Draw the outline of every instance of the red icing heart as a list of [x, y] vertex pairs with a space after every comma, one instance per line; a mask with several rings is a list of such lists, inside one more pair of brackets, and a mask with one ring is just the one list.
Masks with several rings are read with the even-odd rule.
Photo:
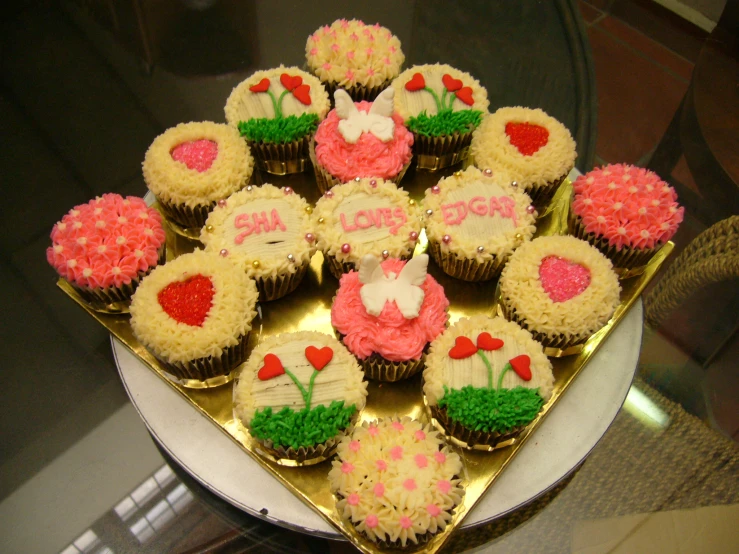
[[296, 88], [302, 84], [302, 77], [298, 76], [291, 76], [286, 73], [282, 73], [280, 77], [280, 81], [283, 86], [289, 91], [291, 91]]
[[465, 87], [455, 92], [456, 97], [466, 104], [471, 106], [475, 103], [472, 97], [473, 92], [471, 87]]
[[170, 153], [171, 157], [175, 160], [185, 164], [188, 168], [202, 173], [208, 170], [218, 155], [218, 144], [211, 140], [201, 139], [199, 140], [186, 142], [178, 144]]
[[450, 349], [449, 356], [453, 359], [463, 359], [472, 356], [477, 352], [477, 348], [473, 342], [468, 338], [464, 336], [458, 336], [455, 341], [455, 346]]
[[424, 76], [420, 73], [415, 73], [411, 79], [405, 85], [406, 90], [411, 91], [417, 91], [422, 89], [426, 87]]
[[310, 90], [310, 86], [305, 84], [296, 87], [292, 92], [293, 96], [300, 102], [305, 105], [311, 105]]
[[192, 326], [202, 326], [212, 306], [212, 299], [214, 295], [214, 288], [210, 278], [199, 274], [182, 281], [172, 282], [162, 289], [157, 296], [158, 301], [163, 310], [176, 321]]
[[505, 131], [509, 138], [511, 144], [517, 148], [522, 155], [527, 156], [531, 156], [548, 143], [549, 131], [544, 127], [538, 125], [527, 123], [518, 123], [510, 122], [506, 124]]
[[477, 342], [477, 348], [487, 351], [494, 351], [499, 349], [505, 344], [502, 340], [497, 338], [493, 338], [488, 332], [483, 332], [478, 335]]
[[442, 78], [442, 82], [449, 92], [454, 92], [462, 88], [463, 84], [462, 80], [455, 79], [448, 74], [444, 74]]
[[264, 364], [262, 368], [260, 368], [257, 375], [260, 380], [264, 381], [285, 374], [284, 368], [279, 358], [275, 355], [269, 352], [264, 358]]
[[513, 369], [519, 377], [525, 381], [530, 381], [532, 377], [530, 366], [530, 358], [528, 355], [522, 354], [508, 361]]
[[259, 93], [267, 91], [269, 89], [270, 83], [269, 79], [263, 78], [259, 83], [249, 87], [250, 92]]
[[591, 281], [591, 275], [589, 269], [581, 265], [557, 256], [548, 256], [542, 260], [539, 269], [539, 278], [543, 288], [553, 302], [564, 302], [577, 296], [587, 289]]
[[321, 371], [333, 358], [333, 351], [330, 347], [326, 346], [320, 349], [312, 345], [305, 348], [305, 354], [306, 358], [317, 371]]

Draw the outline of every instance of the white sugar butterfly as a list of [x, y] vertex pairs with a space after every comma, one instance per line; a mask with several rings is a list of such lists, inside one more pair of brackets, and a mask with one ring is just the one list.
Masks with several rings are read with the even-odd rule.
[[385, 275], [378, 259], [372, 255], [367, 255], [362, 258], [359, 269], [359, 280], [363, 284], [360, 293], [363, 304], [368, 314], [378, 316], [382, 311], [386, 302], [395, 302], [402, 315], [407, 319], [418, 317], [424, 297], [424, 293], [421, 287], [427, 277], [428, 255], [422, 254], [409, 260], [398, 275], [392, 273]]
[[391, 141], [394, 135], [395, 125], [392, 116], [394, 109], [394, 89], [391, 87], [386, 89], [376, 98], [368, 112], [359, 110], [347, 92], [341, 89], [335, 91], [334, 96], [337, 115], [341, 120], [338, 126], [339, 131], [348, 143], [355, 144], [363, 133], [370, 132], [383, 142]]

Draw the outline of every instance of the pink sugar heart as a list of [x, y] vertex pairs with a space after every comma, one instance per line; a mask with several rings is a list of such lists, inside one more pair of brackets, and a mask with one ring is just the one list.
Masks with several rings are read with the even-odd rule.
[[184, 142], [176, 146], [170, 153], [172, 158], [177, 161], [184, 163], [188, 168], [202, 173], [210, 168], [218, 154], [218, 144], [214, 141], [203, 139], [192, 141]]
[[557, 256], [548, 256], [542, 260], [539, 270], [539, 278], [545, 291], [553, 302], [564, 302], [577, 296], [587, 289], [591, 281], [591, 275], [589, 269], [581, 265]]

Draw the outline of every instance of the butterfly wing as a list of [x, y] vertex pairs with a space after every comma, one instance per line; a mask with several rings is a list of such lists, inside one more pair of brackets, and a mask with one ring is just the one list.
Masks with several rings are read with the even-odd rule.
[[370, 315], [377, 316], [381, 313], [388, 298], [387, 284], [383, 270], [378, 259], [372, 255], [367, 255], [362, 258], [359, 268], [359, 281], [364, 284], [360, 290], [362, 302], [366, 310]]
[[369, 111], [369, 115], [377, 115], [390, 118], [393, 114], [394, 110], [394, 89], [390, 87], [381, 92], [374, 101]]
[[358, 113], [356, 106], [347, 92], [342, 89], [337, 89], [334, 94], [336, 112], [340, 119], [347, 119], [354, 114]]
[[405, 318], [410, 319], [418, 317], [424, 297], [424, 292], [421, 286], [425, 281], [427, 276], [428, 254], [422, 254], [411, 259], [403, 268], [397, 278], [396, 294], [394, 299], [399, 309]]

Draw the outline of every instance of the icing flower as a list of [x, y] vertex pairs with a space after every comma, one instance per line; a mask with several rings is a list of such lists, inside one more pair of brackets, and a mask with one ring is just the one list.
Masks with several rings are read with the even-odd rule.
[[293, 76], [283, 72], [280, 76], [280, 82], [285, 89], [278, 99], [270, 89], [271, 83], [268, 78], [264, 78], [257, 84], [248, 88], [252, 93], [267, 93], [272, 101], [275, 117], [275, 119], [283, 119], [282, 104], [285, 95], [291, 93], [300, 102], [305, 105], [311, 105], [310, 90], [310, 85], [302, 84], [302, 79], [299, 75]]
[[[319, 349], [312, 345], [305, 348], [305, 357], [314, 368], [309, 381], [309, 385], [307, 390], [294, 374], [288, 369], [284, 367], [281, 361], [276, 355], [269, 353], [264, 356], [264, 361], [262, 366], [258, 371], [257, 376], [259, 380], [266, 381], [285, 374], [293, 381], [300, 391], [305, 403], [306, 408], [310, 410], [313, 389], [316, 377], [321, 370], [333, 359], [333, 350], [328, 346]], [[359, 447], [359, 442], [354, 446]]]
[[[483, 332], [478, 335], [477, 340], [477, 344], [473, 343], [467, 336], [460, 336], [456, 338], [455, 344], [449, 351], [449, 357], [453, 359], [462, 359], [470, 357], [476, 354], [481, 358], [487, 369], [488, 373], [488, 388], [493, 389], [493, 369], [484, 351], [493, 351], [502, 348], [504, 344], [502, 340], [492, 337], [488, 332]], [[518, 376], [525, 381], [530, 381], [532, 377], [530, 366], [530, 358], [526, 355], [521, 355], [512, 359], [505, 365], [498, 378], [496, 390], [500, 390], [502, 386], [503, 377], [509, 370], [513, 369]]]

